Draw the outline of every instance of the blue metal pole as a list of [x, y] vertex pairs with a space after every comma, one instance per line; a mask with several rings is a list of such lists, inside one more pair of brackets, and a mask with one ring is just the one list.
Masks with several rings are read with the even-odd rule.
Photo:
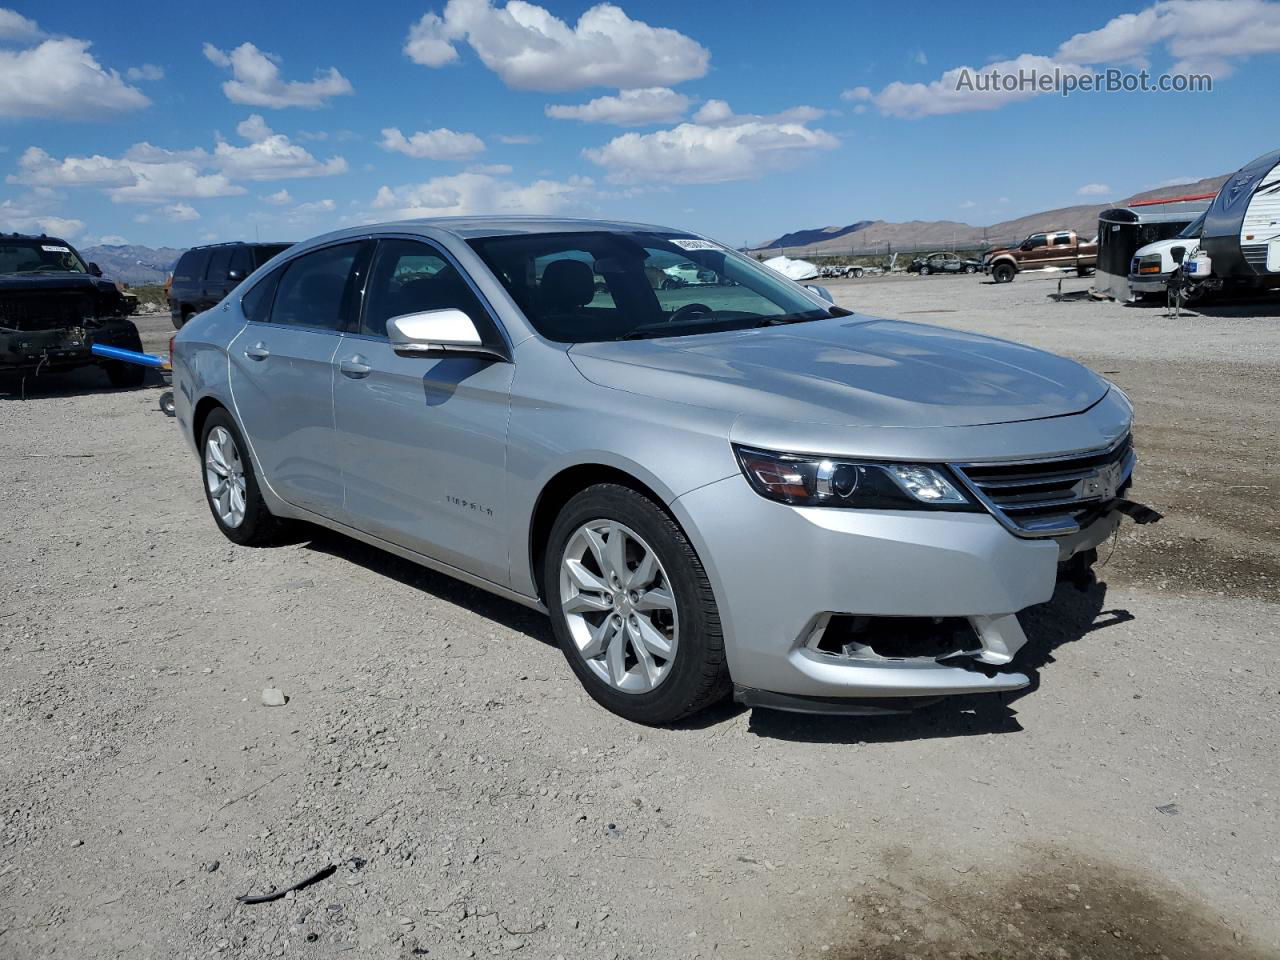
[[161, 368], [165, 366], [165, 362], [161, 357], [102, 344], [91, 344], [91, 351], [94, 355], [109, 359], [131, 363], [148, 367]]

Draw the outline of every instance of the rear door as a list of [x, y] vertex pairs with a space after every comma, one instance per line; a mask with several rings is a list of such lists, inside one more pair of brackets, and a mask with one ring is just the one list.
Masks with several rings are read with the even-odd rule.
[[230, 246], [214, 247], [210, 252], [208, 263], [201, 290], [200, 310], [210, 309], [224, 298], [233, 250]]
[[336, 451], [333, 414], [333, 362], [344, 322], [355, 314], [363, 282], [362, 271], [372, 244], [366, 240], [331, 245], [305, 254], [272, 271], [245, 294], [242, 304], [249, 322], [229, 347], [231, 387], [239, 418], [268, 484], [283, 500], [333, 519], [342, 519], [343, 482]]
[[390, 317], [448, 307], [462, 309], [476, 324], [487, 344], [505, 353], [508, 349], [493, 315], [468, 278], [443, 249], [419, 239], [386, 238], [379, 241], [359, 323], [344, 337], [334, 358], [334, 410], [339, 458], [344, 476], [347, 521], [355, 527], [488, 580], [506, 585], [509, 581], [506, 482], [506, 434], [514, 364], [488, 358], [398, 356], [387, 341], [386, 324]]

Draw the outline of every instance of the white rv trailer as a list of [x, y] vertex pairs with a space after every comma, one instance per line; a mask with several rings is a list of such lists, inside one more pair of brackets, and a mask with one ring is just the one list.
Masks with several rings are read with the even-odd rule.
[[1280, 288], [1280, 150], [1259, 158], [1242, 168], [1224, 184], [1208, 212], [1199, 246], [1188, 256], [1186, 270], [1191, 279], [1211, 290], [1229, 286], [1261, 288]]

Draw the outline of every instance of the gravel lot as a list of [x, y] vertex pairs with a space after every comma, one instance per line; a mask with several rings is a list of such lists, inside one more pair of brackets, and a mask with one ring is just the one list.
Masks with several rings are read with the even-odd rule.
[[[112, 392], [96, 370], [26, 385], [0, 381], [0, 718], [0, 957], [225, 957], [904, 958], [1259, 958], [1280, 956], [1280, 643], [1280, 464], [1280, 308], [1219, 307], [1174, 321], [1160, 309], [1051, 298], [1058, 284], [1024, 277], [999, 288], [974, 277], [889, 278], [833, 284], [840, 302], [863, 311], [1007, 336], [1079, 358], [1119, 383], [1137, 403], [1140, 482], [1134, 496], [1169, 514], [1157, 527], [1125, 528], [1094, 590], [1067, 589], [1025, 616], [1034, 688], [1015, 697], [956, 700], [904, 718], [817, 719], [725, 707], [679, 729], [641, 729], [604, 713], [581, 692], [539, 615], [336, 536], [321, 533], [275, 549], [236, 548], [217, 533], [200, 494], [196, 463], [156, 404], [159, 388]], [[332, 874], [277, 902], [241, 906], [234, 897], [285, 888], [330, 865]], [[165, 316], [142, 321], [147, 346], [158, 350], [172, 331]], [[260, 703], [269, 685], [288, 694], [283, 708]]]

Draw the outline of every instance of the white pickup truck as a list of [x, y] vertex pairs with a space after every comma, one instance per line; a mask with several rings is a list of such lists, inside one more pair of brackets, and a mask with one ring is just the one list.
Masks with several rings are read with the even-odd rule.
[[1181, 247], [1187, 257], [1198, 245], [1207, 214], [1207, 210], [1174, 237], [1154, 242], [1138, 249], [1132, 259], [1128, 278], [1130, 290], [1137, 296], [1162, 299], [1166, 296], [1169, 280], [1180, 262], [1173, 257], [1174, 248]]

